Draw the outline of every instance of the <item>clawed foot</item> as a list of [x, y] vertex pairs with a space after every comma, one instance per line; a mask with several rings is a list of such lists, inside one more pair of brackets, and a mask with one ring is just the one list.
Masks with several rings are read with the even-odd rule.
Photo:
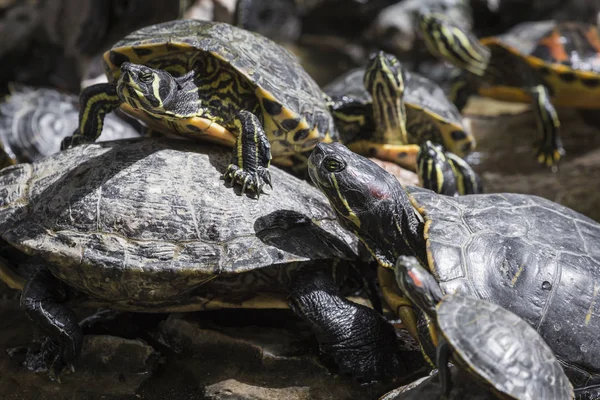
[[564, 149], [560, 141], [551, 143], [543, 142], [538, 144], [539, 146], [536, 155], [538, 162], [547, 166], [552, 167], [556, 166], [561, 158], [565, 153]]
[[272, 190], [271, 176], [269, 171], [265, 168], [259, 167], [256, 172], [252, 173], [246, 171], [233, 164], [230, 164], [227, 169], [224, 175], [224, 179], [229, 180], [233, 184], [239, 184], [242, 186], [241, 193], [244, 194], [248, 190], [253, 191], [258, 198], [264, 187], [269, 186]]
[[75, 358], [73, 352], [69, 350], [68, 346], [62, 346], [57, 344], [48, 338], [46, 338], [40, 348], [39, 352], [28, 352], [25, 363], [28, 369], [34, 372], [43, 372], [47, 371], [50, 378], [53, 381], [61, 382], [60, 375], [66, 367], [71, 373], [75, 372], [74, 364], [73, 363]]
[[79, 130], [76, 130], [72, 136], [68, 136], [64, 138], [61, 144], [60, 150], [62, 151], [73, 147], [81, 144], [90, 143], [90, 141], [88, 140], [83, 136], [79, 134]]

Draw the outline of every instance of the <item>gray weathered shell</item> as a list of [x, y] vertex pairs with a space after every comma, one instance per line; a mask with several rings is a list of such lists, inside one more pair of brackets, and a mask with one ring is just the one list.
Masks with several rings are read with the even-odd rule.
[[[417, 112], [424, 110], [431, 116], [456, 125], [462, 128], [462, 117], [455, 106], [449, 101], [440, 87], [430, 80], [416, 73], [405, 71], [404, 76], [406, 87], [404, 95], [404, 100], [407, 107]], [[365, 68], [361, 67], [349, 71], [339, 77], [324, 87], [324, 91], [333, 98], [349, 97], [366, 106], [370, 105], [372, 101], [371, 95], [367, 92], [364, 86], [363, 79]]]
[[[79, 124], [78, 100], [77, 96], [62, 93], [53, 89], [43, 88], [34, 88], [26, 86], [14, 86], [8, 99], [0, 105], [0, 142], [4, 150], [10, 158], [17, 162], [29, 162], [37, 160], [59, 151], [61, 141], [67, 136], [71, 135]], [[109, 113], [105, 119], [103, 132], [99, 139], [101, 141], [138, 137], [141, 133], [113, 113]]]
[[437, 307], [437, 320], [441, 331], [453, 350], [453, 356], [457, 357], [486, 382], [500, 392], [512, 397], [525, 400], [544, 399], [568, 400], [573, 398], [573, 389], [560, 364], [549, 347], [532, 326], [516, 315], [497, 305], [480, 299], [456, 294], [445, 298]]
[[[101, 299], [136, 303], [176, 300], [213, 278], [230, 276], [267, 267], [281, 265], [272, 273], [277, 275], [288, 262], [355, 257], [356, 239], [339, 226], [326, 198], [309, 184], [271, 166], [274, 193], [256, 199], [238, 195], [219, 178], [229, 162], [231, 150], [204, 144], [200, 145], [184, 140], [165, 140], [147, 139], [83, 145], [30, 164], [22, 164], [6, 168], [0, 172], [0, 231], [4, 239], [26, 253], [38, 255], [50, 262], [48, 266], [55, 275], [77, 289]], [[245, 283], [237, 282], [236, 288]]]
[[492, 194], [451, 197], [438, 195], [426, 189], [410, 187], [409, 191], [416, 207], [423, 212], [426, 222], [426, 235], [432, 270], [444, 293], [460, 292], [493, 302], [520, 316], [536, 329], [555, 352], [559, 360], [566, 362], [565, 369], [576, 387], [600, 382], [600, 311], [596, 305], [600, 289], [600, 224], [566, 207], [537, 196], [514, 194]]

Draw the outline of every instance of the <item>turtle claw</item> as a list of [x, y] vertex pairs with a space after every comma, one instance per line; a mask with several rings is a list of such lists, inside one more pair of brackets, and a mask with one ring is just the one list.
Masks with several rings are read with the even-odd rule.
[[69, 149], [73, 147], [81, 144], [90, 143], [90, 141], [86, 139], [82, 134], [81, 136], [79, 129], [77, 129], [73, 134], [73, 135], [65, 137], [62, 141], [61, 143], [60, 150], [63, 151]]
[[241, 185], [241, 194], [243, 195], [248, 190], [254, 192], [258, 199], [265, 186], [269, 186], [272, 190], [271, 177], [270, 173], [266, 168], [259, 167], [257, 171], [251, 172], [246, 171], [234, 164], [230, 164], [227, 169], [223, 177], [231, 182], [232, 185], [237, 183]]
[[555, 167], [565, 153], [564, 149], [560, 143], [554, 143], [550, 145], [543, 143], [539, 146], [536, 154], [537, 160], [540, 164], [544, 164], [548, 167]]
[[54, 342], [47, 337], [42, 344], [39, 351], [34, 353], [29, 353], [25, 362], [26, 366], [31, 370], [35, 372], [42, 372], [47, 371], [50, 380], [61, 383], [61, 375], [64, 369], [73, 373], [75, 372], [75, 368], [68, 350], [66, 346], [62, 346]]

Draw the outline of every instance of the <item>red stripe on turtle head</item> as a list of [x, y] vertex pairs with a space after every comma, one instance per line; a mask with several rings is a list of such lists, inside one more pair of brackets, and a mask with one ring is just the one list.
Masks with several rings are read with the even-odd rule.
[[416, 286], [422, 288], [423, 286], [423, 284], [419, 277], [410, 269], [408, 270], [408, 274], [411, 279]]

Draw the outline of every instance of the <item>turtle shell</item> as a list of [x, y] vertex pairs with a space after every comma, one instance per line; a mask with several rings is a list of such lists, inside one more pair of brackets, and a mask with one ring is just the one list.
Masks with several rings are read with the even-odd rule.
[[516, 194], [488, 194], [453, 197], [438, 195], [426, 189], [411, 187], [407, 190], [414, 206], [424, 217], [429, 268], [438, 281], [444, 293], [460, 292], [493, 302], [520, 316], [536, 329], [553, 350], [576, 387], [600, 382], [600, 339], [597, 334], [600, 330], [600, 310], [597, 303], [600, 292], [600, 224], [566, 207], [537, 196]]
[[[36, 88], [14, 84], [11, 88], [11, 94], [4, 102], [0, 103], [0, 140], [1, 148], [5, 154], [5, 163], [0, 163], [0, 167], [15, 163], [34, 161], [59, 151], [62, 139], [70, 134], [77, 128], [79, 119], [78, 102], [78, 97], [47, 88]], [[100, 141], [139, 137], [140, 133], [132, 126], [121, 119], [118, 115], [111, 113], [106, 116], [104, 128], [101, 136]]]
[[489, 47], [492, 52], [491, 63], [502, 72], [495, 83], [500, 87], [481, 88], [482, 94], [503, 100], [530, 102], [528, 94], [518, 88], [524, 84], [515, 72], [520, 67], [510, 59], [514, 57], [525, 61], [551, 89], [554, 105], [584, 108], [600, 108], [598, 92], [600, 88], [600, 33], [597, 26], [578, 22], [558, 22], [550, 20], [520, 23], [504, 34], [481, 39], [481, 43]]
[[440, 330], [453, 350], [453, 357], [484, 383], [493, 387], [496, 392], [502, 393], [503, 397], [519, 399], [573, 399], [574, 395], [572, 386], [552, 351], [535, 329], [517, 315], [495, 304], [480, 299], [456, 294], [444, 298], [437, 306], [437, 320]]
[[[265, 122], [265, 129], [272, 144], [272, 151], [275, 156], [302, 150], [310, 150], [319, 141], [331, 142], [338, 139], [338, 134], [326, 103], [324, 94], [318, 85], [301, 66], [297, 58], [284, 48], [264, 36], [225, 23], [194, 20], [176, 20], [143, 28], [130, 34], [117, 43], [104, 54], [104, 65], [109, 81], [116, 81], [120, 74], [120, 65], [126, 61], [166, 70], [177, 76], [198, 68], [211, 68], [212, 63], [206, 63], [207, 58], [218, 61], [220, 66], [226, 66], [245, 81], [260, 103]], [[144, 120], [152, 126], [162, 122], [143, 117], [143, 113], [136, 113], [124, 106], [125, 110]], [[283, 134], [287, 129], [295, 132], [293, 137], [288, 138]], [[204, 75], [214, 72], [210, 70], [200, 72]], [[210, 132], [210, 125], [201, 128]], [[172, 127], [167, 127], [167, 132], [172, 131]], [[295, 145], [294, 151], [290, 150], [290, 146]]]
[[235, 293], [258, 291], [286, 291], [280, 283], [287, 278], [290, 263], [355, 257], [356, 239], [339, 226], [326, 198], [309, 184], [273, 167], [271, 173], [277, 195], [261, 196], [260, 201], [236, 194], [219, 177], [229, 161], [231, 150], [222, 147], [193, 144], [189, 141], [146, 139], [109, 142], [79, 146], [33, 163], [7, 167], [0, 173], [0, 186], [4, 188], [0, 200], [0, 230], [3, 239], [23, 252], [46, 259], [53, 274], [71, 286], [95, 298], [142, 308], [181, 301], [195, 289], [210, 288], [233, 297]]
[[[418, 137], [438, 143], [443, 143], [447, 149], [453, 150], [458, 154], [464, 154], [473, 147], [473, 138], [465, 132], [461, 115], [457, 108], [449, 101], [440, 87], [432, 81], [416, 73], [404, 71], [405, 87], [404, 99], [407, 115], [407, 130], [410, 136], [412, 132], [419, 132]], [[364, 120], [359, 127], [345, 127], [344, 121], [339, 121], [338, 125], [340, 130], [344, 133], [344, 138], [352, 137], [358, 134], [358, 130], [368, 132], [374, 131], [372, 115], [372, 98], [364, 86], [363, 80], [365, 68], [361, 67], [348, 71], [324, 87], [324, 91], [335, 101], [346, 99], [350, 99], [354, 101], [349, 107], [353, 107], [351, 113], [365, 115]], [[420, 141], [413, 138], [413, 144]], [[352, 130], [347, 135], [346, 130]]]

